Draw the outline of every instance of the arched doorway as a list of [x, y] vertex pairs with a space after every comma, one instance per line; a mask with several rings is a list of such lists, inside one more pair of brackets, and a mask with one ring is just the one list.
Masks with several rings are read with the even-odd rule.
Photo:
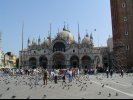
[[75, 55], [70, 58], [70, 63], [71, 67], [79, 67], [79, 60], [78, 56]]
[[37, 61], [35, 57], [33, 57], [29, 59], [29, 67], [34, 69], [35, 68], [37, 67]]
[[90, 57], [88, 56], [83, 56], [82, 59], [82, 68], [91, 68], [92, 67], [91, 64], [92, 62]]
[[[101, 67], [99, 66], [100, 64], [100, 60], [99, 56], [95, 56], [95, 61], [94, 61], [96, 65], [96, 69], [98, 67]], [[106, 59], [106, 58], [105, 57], [105, 59]]]
[[61, 53], [57, 53], [53, 55], [53, 64], [54, 68], [58, 69], [65, 68], [65, 56]]
[[45, 69], [47, 68], [48, 61], [46, 57], [45, 56], [41, 56], [39, 59], [39, 65]]

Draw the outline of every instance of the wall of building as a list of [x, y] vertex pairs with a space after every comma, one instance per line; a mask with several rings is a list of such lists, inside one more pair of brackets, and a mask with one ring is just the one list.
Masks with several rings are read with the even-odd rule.
[[118, 67], [122, 66], [127, 68], [131, 68], [133, 65], [132, 59], [133, 59], [133, 30], [132, 25], [133, 27], [133, 0], [110, 0], [111, 6], [112, 23], [113, 37], [114, 51], [115, 55], [117, 55], [116, 59], [118, 63], [117, 64]]

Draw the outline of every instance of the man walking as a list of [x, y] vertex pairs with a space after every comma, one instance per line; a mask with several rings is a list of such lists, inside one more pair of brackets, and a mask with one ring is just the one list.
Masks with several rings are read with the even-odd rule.
[[44, 75], [43, 79], [44, 83], [44, 85], [47, 85], [47, 81], [48, 75], [47, 69], [44, 69], [43, 73]]

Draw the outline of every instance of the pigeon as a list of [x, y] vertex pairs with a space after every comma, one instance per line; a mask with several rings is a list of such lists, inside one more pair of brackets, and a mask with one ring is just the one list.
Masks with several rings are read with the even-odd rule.
[[8, 86], [7, 91], [10, 89]]
[[13, 99], [15, 99], [17, 97], [13, 95], [12, 98]]
[[85, 84], [87, 83], [82, 83]]
[[51, 87], [52, 86], [48, 87], [51, 88]]
[[34, 87], [32, 86], [29, 88], [32, 89]]
[[115, 96], [119, 96], [118, 95], [117, 91]]
[[80, 85], [82, 84], [78, 85], [78, 87], [82, 86]]
[[98, 95], [101, 95], [101, 93], [100, 91]]
[[45, 93], [44, 96], [41, 98], [46, 98], [46, 97]]
[[83, 85], [80, 90], [81, 92], [83, 88]]
[[111, 94], [109, 93], [108, 97], [111, 97]]
[[30, 99], [30, 96], [29, 96], [25, 99]]
[[104, 84], [101, 86], [104, 87]]

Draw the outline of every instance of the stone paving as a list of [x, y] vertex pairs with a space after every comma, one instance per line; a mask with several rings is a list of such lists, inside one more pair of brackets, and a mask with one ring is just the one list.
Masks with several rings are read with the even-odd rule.
[[59, 79], [58, 84], [54, 84], [54, 82], [48, 81], [48, 85], [44, 86], [43, 84], [43, 80], [42, 79], [39, 81], [39, 85], [35, 85], [33, 84], [34, 82], [33, 78], [30, 76], [0, 76], [0, 99], [133, 99], [133, 73], [126, 75], [125, 74], [123, 78], [118, 75], [120, 74], [114, 74], [112, 78], [106, 78], [106, 74], [88, 75], [90, 76], [84, 77], [86, 76], [81, 76], [80, 81], [78, 81], [74, 80], [74, 81], [70, 83], [67, 80], [66, 84], [62, 84], [62, 80], [60, 80]]

